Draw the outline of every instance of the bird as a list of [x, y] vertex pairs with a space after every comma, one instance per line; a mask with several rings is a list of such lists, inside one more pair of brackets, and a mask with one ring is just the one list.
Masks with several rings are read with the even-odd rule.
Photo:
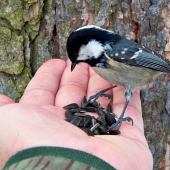
[[126, 101], [122, 112], [117, 122], [111, 125], [109, 129], [110, 130], [116, 127], [118, 131], [121, 126], [123, 121], [127, 120], [133, 123], [133, 119], [129, 117], [124, 118], [124, 114], [129, 102], [131, 99], [135, 90], [144, 88], [151, 83], [156, 79], [163, 73], [170, 73], [170, 61], [165, 58], [164, 57], [148, 48], [133, 41], [131, 41], [120, 35], [114, 32], [95, 25], [87, 25], [78, 28], [69, 35], [66, 46], [68, 56], [72, 63], [71, 66], [71, 71], [73, 71], [77, 64], [81, 62], [84, 62], [90, 65], [97, 74], [109, 82], [115, 85], [117, 85], [101, 91], [95, 95], [94, 95], [89, 98], [97, 100], [99, 96], [109, 96], [103, 93], [117, 86], [123, 86], [125, 89], [125, 97]]

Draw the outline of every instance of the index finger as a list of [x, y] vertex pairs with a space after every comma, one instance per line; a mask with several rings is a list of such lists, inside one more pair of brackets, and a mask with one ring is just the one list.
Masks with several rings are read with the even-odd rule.
[[56, 95], [63, 72], [66, 66], [66, 62], [60, 59], [52, 59], [43, 64], [38, 70], [35, 75], [30, 82], [27, 87], [21, 99], [20, 98], [20, 103], [24, 103], [42, 106], [43, 105], [54, 105], [54, 103]]

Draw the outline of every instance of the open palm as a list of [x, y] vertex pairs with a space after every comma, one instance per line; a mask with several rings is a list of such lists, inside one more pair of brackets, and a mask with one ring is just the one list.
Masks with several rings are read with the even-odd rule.
[[[143, 124], [139, 91], [134, 92], [133, 97], [129, 104], [125, 113], [125, 117], [129, 116], [133, 118], [134, 122], [133, 126], [128, 122], [123, 122], [123, 123], [120, 129], [121, 133], [120, 135], [99, 135], [94, 137], [88, 136], [83, 131], [71, 124], [65, 121], [64, 109], [62, 107], [71, 103], [75, 103], [80, 104], [84, 94], [87, 98], [103, 89], [111, 86], [111, 84], [101, 78], [86, 64], [82, 63], [77, 65], [73, 72], [70, 71], [70, 61], [65, 62], [58, 59], [53, 59], [42, 65], [28, 85], [19, 103], [16, 103], [11, 99], [6, 96], [0, 95], [0, 146], [1, 150], [0, 155], [1, 169], [7, 160], [14, 154], [21, 150], [37, 146], [60, 146], [84, 151], [94, 155], [104, 160], [119, 170], [124, 169], [130, 169], [151, 170], [153, 162], [151, 154], [144, 136]], [[112, 104], [114, 113], [116, 114], [116, 118], [119, 118], [125, 102], [124, 91], [123, 87], [118, 87], [108, 92], [108, 93], [113, 95], [113, 100]], [[106, 107], [109, 101], [107, 98], [98, 98], [102, 106]]]

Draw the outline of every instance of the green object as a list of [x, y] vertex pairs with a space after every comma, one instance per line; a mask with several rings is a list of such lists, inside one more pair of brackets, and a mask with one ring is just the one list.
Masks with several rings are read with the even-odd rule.
[[29, 169], [33, 168], [40, 169], [44, 167], [48, 169], [58, 168], [63, 169], [67, 168], [72, 169], [78, 169], [82, 170], [87, 168], [90, 170], [116, 170], [112, 166], [101, 159], [97, 157], [82, 151], [67, 148], [59, 147], [49, 147], [44, 146], [40, 147], [30, 148], [19, 152], [10, 158], [7, 162], [3, 169], [4, 170], [8, 169], [7, 168], [11, 169], [15, 169], [19, 170], [24, 168]]

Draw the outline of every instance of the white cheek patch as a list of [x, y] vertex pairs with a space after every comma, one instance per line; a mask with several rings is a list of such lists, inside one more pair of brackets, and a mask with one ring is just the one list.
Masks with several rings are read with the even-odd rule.
[[111, 52], [112, 48], [109, 44], [108, 45], [107, 43], [104, 47], [104, 50], [110, 50]]
[[101, 43], [100, 43], [95, 40], [91, 40], [90, 42], [89, 40], [89, 43], [85, 45], [82, 45], [80, 48], [77, 60], [85, 60], [95, 58], [97, 59], [102, 53], [104, 50], [104, 49]]

